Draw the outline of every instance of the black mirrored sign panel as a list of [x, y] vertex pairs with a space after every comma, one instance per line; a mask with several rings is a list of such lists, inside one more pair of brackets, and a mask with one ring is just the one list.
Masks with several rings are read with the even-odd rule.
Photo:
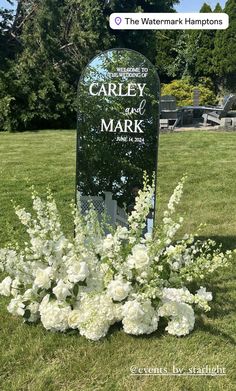
[[90, 198], [100, 214], [105, 208], [112, 223], [126, 225], [127, 215], [132, 212], [136, 195], [142, 187], [144, 170], [152, 180], [152, 174], [156, 172], [159, 119], [159, 102], [160, 88], [159, 79], [153, 65], [142, 54], [126, 49], [113, 49], [99, 55], [91, 61], [85, 69], [81, 77], [78, 88], [77, 168], [76, 177], [77, 190], [81, 195], [82, 210], [87, 208]]

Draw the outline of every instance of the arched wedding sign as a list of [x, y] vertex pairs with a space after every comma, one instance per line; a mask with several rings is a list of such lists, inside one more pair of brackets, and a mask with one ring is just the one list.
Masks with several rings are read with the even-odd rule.
[[[159, 114], [160, 82], [154, 66], [141, 54], [132, 50], [124, 49], [112, 49], [100, 54], [89, 63], [81, 76], [78, 88], [78, 122], [76, 187], [80, 195], [82, 203], [82, 210], [86, 210], [91, 199], [99, 213], [104, 210], [104, 206], [112, 224], [126, 225], [127, 215], [133, 210], [135, 197], [142, 187], [144, 171], [151, 180], [156, 173], [159, 127]], [[153, 219], [155, 213], [150, 213], [149, 217]]]

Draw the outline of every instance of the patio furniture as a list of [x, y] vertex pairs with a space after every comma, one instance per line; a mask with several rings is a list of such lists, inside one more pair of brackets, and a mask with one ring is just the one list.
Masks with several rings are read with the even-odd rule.
[[161, 114], [160, 119], [160, 128], [163, 129], [169, 129], [173, 130], [176, 126], [179, 120], [178, 111], [176, 103], [176, 99], [174, 96], [170, 95], [164, 95], [166, 96], [161, 96], [160, 105], [160, 110]]
[[205, 108], [204, 109], [205, 112], [202, 117], [204, 118], [204, 124], [205, 126], [209, 122], [220, 125], [221, 123], [221, 119], [227, 117], [228, 112], [230, 111], [234, 103], [236, 103], [236, 95], [234, 94], [229, 94], [231, 95], [225, 97], [223, 102], [221, 106], [220, 106]]

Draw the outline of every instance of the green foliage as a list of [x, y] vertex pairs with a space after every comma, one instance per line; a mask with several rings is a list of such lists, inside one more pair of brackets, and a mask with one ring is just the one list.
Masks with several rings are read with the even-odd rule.
[[[141, 34], [139, 30], [123, 30], [114, 30], [110, 33], [115, 37], [116, 47], [125, 47], [133, 49], [138, 51], [145, 55], [149, 58], [151, 62], [155, 62], [156, 54], [160, 53], [159, 48], [156, 44], [156, 32], [151, 30], [143, 30]], [[110, 0], [108, 3], [106, 10], [107, 10], [107, 16], [114, 12], [173, 12], [173, 6], [179, 2], [179, 0], [128, 0]], [[165, 51], [160, 54], [165, 58], [166, 56]], [[170, 53], [168, 57], [171, 57]]]
[[217, 3], [214, 10], [214, 13], [222, 13], [223, 11], [222, 7], [221, 7], [220, 3]]
[[[174, 79], [190, 78], [193, 84], [198, 84], [201, 77], [211, 78], [216, 93], [225, 89], [234, 92], [236, 88], [236, 45], [235, 41], [236, 29], [236, 0], [227, 0], [225, 11], [230, 15], [230, 27], [226, 30], [155, 31], [113, 30], [109, 28], [109, 15], [113, 12], [174, 12], [174, 6], [179, 0], [111, 0], [107, 1], [95, 0], [20, 0], [14, 2], [16, 9], [14, 14], [10, 11], [0, 7], [0, 130], [20, 130], [42, 128], [75, 127], [76, 115], [76, 96], [77, 84], [82, 70], [91, 59], [100, 52], [113, 47], [127, 47], [141, 52], [155, 65], [163, 83], [168, 83]], [[210, 6], [204, 3], [200, 12], [211, 12]], [[223, 12], [219, 2], [213, 12]]]
[[180, 80], [174, 80], [168, 84], [164, 84], [162, 88], [162, 95], [172, 95], [176, 97], [177, 103], [179, 106], [192, 105], [193, 103], [193, 90], [197, 88], [200, 92], [200, 105], [215, 104], [216, 100], [215, 95], [211, 88], [210, 89], [211, 84], [208, 79], [202, 80], [197, 85], [192, 85], [189, 78], [184, 78]]
[[124, 11], [135, 11], [142, 10], [146, 12], [160, 11], [164, 12], [173, 11], [173, 5], [179, 1], [173, 0], [164, 1], [142, 0], [123, 1], [117, 0], [106, 1], [94, 0], [40, 0], [36, 2], [32, 0], [21, 0], [17, 2], [16, 14], [12, 23], [8, 23], [10, 13], [4, 14], [6, 30], [4, 38], [4, 48], [9, 47], [10, 41], [14, 47], [14, 55], [4, 52], [3, 56], [8, 66], [1, 83], [0, 90], [0, 104], [3, 109], [0, 121], [0, 130], [18, 130], [58, 127], [75, 127], [76, 115], [76, 93], [78, 80], [82, 70], [91, 59], [101, 51], [114, 47], [128, 47], [139, 51], [148, 57], [151, 61], [155, 61], [155, 32], [149, 31], [143, 33], [132, 31], [114, 31], [109, 28], [109, 16], [111, 12]]
[[14, 49], [14, 44], [13, 46], [12, 41], [10, 38], [9, 32], [13, 19], [13, 12], [10, 10], [0, 7], [0, 70], [4, 70], [4, 72], [7, 68], [7, 59], [11, 57], [13, 53]]
[[183, 47], [181, 44], [181, 33], [177, 31], [159, 30], [161, 31], [156, 31], [155, 38], [156, 54], [155, 63], [160, 79], [164, 82], [168, 82], [172, 77], [176, 77], [178, 72], [181, 67], [175, 60], [177, 52], [183, 53]]
[[[198, 81], [199, 77], [209, 77], [213, 79], [214, 70], [213, 67], [213, 56], [214, 44], [215, 30], [190, 30], [181, 32], [175, 48], [176, 54], [175, 58], [172, 64], [172, 76], [176, 78], [180, 78], [183, 76], [187, 76], [191, 77], [194, 81]], [[210, 13], [212, 12], [211, 8], [208, 4], [204, 3], [200, 11], [202, 13]]]
[[224, 12], [229, 15], [230, 22], [229, 27], [225, 30], [221, 31], [217, 31], [216, 36], [215, 42], [214, 61], [214, 65], [216, 74], [223, 85], [227, 87], [233, 93], [236, 89], [236, 42], [235, 38], [236, 34], [236, 0], [228, 0], [225, 7]]

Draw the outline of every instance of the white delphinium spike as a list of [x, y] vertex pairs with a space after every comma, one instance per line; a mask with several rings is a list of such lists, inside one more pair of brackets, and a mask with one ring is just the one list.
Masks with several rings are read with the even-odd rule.
[[139, 242], [142, 238], [143, 231], [146, 225], [147, 217], [153, 205], [154, 190], [154, 186], [148, 184], [148, 178], [146, 173], [144, 173], [143, 188], [142, 190], [139, 190], [138, 195], [135, 200], [135, 205], [133, 210], [128, 218], [129, 228], [129, 242], [132, 244]]

